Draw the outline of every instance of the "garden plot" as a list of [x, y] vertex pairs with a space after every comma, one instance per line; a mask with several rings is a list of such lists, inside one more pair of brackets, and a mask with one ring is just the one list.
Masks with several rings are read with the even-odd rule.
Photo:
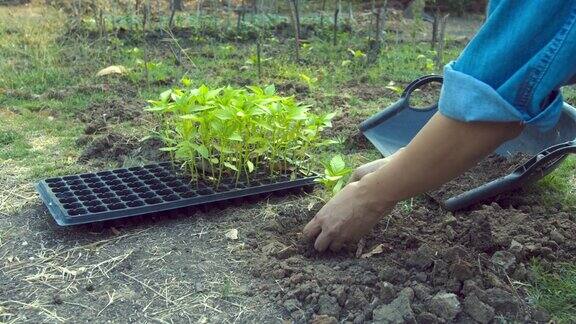
[[[327, 12], [323, 27], [315, 16], [303, 18], [307, 40], [298, 62], [294, 61], [292, 27], [287, 16], [280, 22], [264, 17], [221, 36], [219, 22], [190, 15], [189, 21], [179, 20], [173, 33], [197, 66], [192, 69], [185, 58], [176, 59], [162, 30], [150, 30], [141, 38], [139, 20], [131, 26], [114, 21], [118, 29], [100, 37], [92, 19], [90, 31], [67, 29], [65, 12], [32, 6], [15, 9], [0, 8], [0, 117], [0, 288], [0, 322], [19, 323], [95, 322], [340, 323], [547, 322], [552, 318], [570, 322], [573, 318], [574, 265], [576, 224], [574, 209], [574, 159], [569, 159], [561, 169], [538, 185], [463, 212], [449, 213], [425, 196], [403, 202], [391, 216], [384, 218], [361, 243], [338, 254], [317, 254], [301, 236], [301, 230], [325, 202], [330, 191], [320, 189], [282, 197], [267, 195], [254, 202], [168, 212], [66, 228], [57, 226], [32, 189], [34, 181], [51, 177], [133, 167], [170, 159], [176, 152], [160, 139], [141, 139], [157, 127], [157, 116], [142, 109], [146, 100], [175, 87], [190, 90], [207, 83], [209, 92], [230, 85], [243, 91], [236, 98], [254, 97], [253, 84], [275, 84], [276, 96], [293, 96], [314, 116], [337, 112], [331, 127], [314, 134], [334, 140], [332, 144], [319, 148], [317, 157], [327, 165], [334, 154], [343, 154], [348, 165], [358, 165], [379, 157], [357, 130], [357, 124], [397, 99], [397, 94], [408, 81], [441, 68], [429, 65], [434, 57], [429, 44], [411, 38], [410, 20], [398, 19], [398, 12], [390, 12], [385, 48], [372, 66], [361, 54], [372, 31], [365, 28], [371, 14], [358, 15], [351, 31], [344, 22], [337, 32], [338, 44], [333, 45], [333, 29]], [[259, 164], [254, 161], [271, 161], [255, 153], [223, 156], [229, 166], [204, 159], [205, 168], [191, 162], [207, 152], [194, 140], [196, 152], [183, 150], [179, 160], [194, 175], [214, 181], [209, 162], [231, 179], [256, 176], [258, 166], [268, 175], [286, 170], [283, 164]], [[448, 37], [445, 60], [455, 58], [479, 21], [455, 17], [454, 38]], [[113, 63], [125, 65], [128, 74], [99, 78], [94, 74]], [[486, 159], [478, 168], [476, 175], [495, 175], [500, 162]], [[258, 75], [255, 40], [259, 34], [262, 41], [262, 76]], [[308, 155], [295, 152], [305, 162], [287, 169], [307, 169]], [[437, 96], [422, 91], [422, 106]], [[224, 142], [232, 146], [240, 143], [233, 133]], [[575, 92], [567, 89], [565, 98], [574, 104]], [[187, 75], [193, 86], [178, 83]], [[275, 156], [284, 163], [284, 147]], [[270, 33], [258, 34], [253, 28], [269, 29]], [[222, 154], [209, 151], [209, 159]], [[169, 100], [156, 106], [166, 108]]]

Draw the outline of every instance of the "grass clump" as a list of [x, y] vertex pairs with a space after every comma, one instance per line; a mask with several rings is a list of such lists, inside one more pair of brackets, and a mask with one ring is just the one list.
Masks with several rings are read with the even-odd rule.
[[547, 269], [537, 261], [532, 264], [532, 270], [535, 276], [534, 282], [529, 291], [532, 302], [539, 307], [544, 309], [553, 316], [558, 323], [572, 323], [576, 317], [576, 264], [572, 263], [566, 264], [559, 264], [553, 269]]

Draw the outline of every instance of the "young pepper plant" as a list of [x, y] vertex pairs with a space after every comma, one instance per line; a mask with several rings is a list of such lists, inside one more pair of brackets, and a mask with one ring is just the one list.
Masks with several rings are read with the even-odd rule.
[[316, 181], [322, 184], [325, 188], [330, 190], [334, 194], [338, 193], [342, 189], [346, 183], [353, 170], [353, 169], [347, 166], [346, 163], [341, 155], [336, 155], [328, 162], [323, 164], [325, 169], [323, 175], [319, 178]]
[[149, 100], [150, 106], [145, 109], [159, 116], [155, 133], [166, 145], [161, 149], [169, 152], [172, 160], [187, 169], [193, 180], [206, 181], [219, 185], [225, 180], [229, 183], [249, 182], [254, 174], [271, 176], [294, 174], [311, 169], [310, 165], [318, 148], [326, 143], [320, 139], [321, 131], [330, 126], [334, 114], [315, 114], [310, 111], [310, 107], [299, 104], [294, 97], [283, 97], [278, 95], [273, 85], [264, 88], [256, 86], [239, 89], [228, 87], [212, 89], [204, 85], [197, 88], [190, 88], [191, 81], [186, 78], [183, 82], [184, 88], [175, 88], [161, 93], [158, 100]]

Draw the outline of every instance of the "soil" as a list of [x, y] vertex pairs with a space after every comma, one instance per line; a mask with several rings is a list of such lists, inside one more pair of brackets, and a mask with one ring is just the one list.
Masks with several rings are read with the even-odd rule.
[[[168, 159], [167, 155], [158, 149], [164, 146], [160, 140], [152, 138], [141, 142], [136, 138], [129, 137], [115, 132], [106, 132], [101, 135], [85, 135], [77, 140], [77, 144], [86, 146], [79, 158], [79, 162], [90, 162], [94, 165], [105, 165], [109, 162], [114, 162], [120, 165], [124, 165], [127, 159], [137, 159], [143, 162], [154, 162], [163, 161]], [[93, 123], [88, 125], [87, 130], [95, 124]], [[104, 128], [107, 124], [101, 124]], [[100, 132], [94, 132], [93, 134]]]
[[[446, 200], [490, 182], [499, 178], [507, 175], [514, 171], [514, 169], [524, 163], [532, 157], [528, 155], [519, 153], [510, 157], [506, 157], [495, 154], [490, 155], [467, 172], [442, 186], [438, 190], [428, 193], [432, 198], [441, 203]], [[501, 199], [507, 196], [505, 194]]]
[[[565, 238], [576, 234], [576, 224], [568, 213], [553, 214], [525, 206], [521, 209], [504, 209], [495, 203], [472, 212], [451, 214], [426, 201], [417, 201], [410, 211], [395, 211], [392, 216], [382, 221], [366, 239], [364, 253], [377, 249], [381, 252], [359, 260], [354, 249], [339, 254], [321, 255], [314, 252], [309, 244], [302, 244], [300, 231], [317, 209], [309, 210], [302, 203], [286, 204], [277, 211], [276, 218], [270, 228], [254, 229], [255, 244], [264, 256], [254, 267], [254, 275], [262, 280], [259, 290], [284, 308], [285, 314], [297, 323], [309, 321], [318, 315], [327, 316], [333, 322], [433, 323], [450, 322], [489, 322], [499, 316], [521, 322], [536, 322], [535, 316], [547, 318], [540, 310], [536, 312], [526, 301], [526, 293], [521, 286], [511, 286], [509, 281], [530, 282], [532, 276], [526, 267], [532, 257], [542, 258], [545, 262], [572, 259], [576, 249], [576, 244]], [[264, 274], [260, 269], [269, 269]]]
[[139, 122], [142, 120], [144, 113], [143, 109], [146, 105], [146, 103], [142, 101], [133, 99], [126, 99], [114, 98], [112, 99], [108, 99], [103, 102], [94, 103], [80, 112], [77, 116], [80, 121], [91, 124], [94, 123], [107, 123], [132, 122]]
[[359, 116], [352, 116], [347, 109], [337, 115], [332, 121], [332, 128], [325, 130], [324, 135], [325, 137], [334, 139], [340, 137], [345, 137], [345, 146], [351, 150], [362, 150], [371, 148], [371, 144], [359, 130], [359, 124], [364, 120]]
[[375, 86], [362, 82], [354, 83], [356, 82], [348, 84], [348, 90], [352, 96], [359, 98], [366, 101], [374, 101], [379, 100], [383, 98], [397, 98], [400, 96], [388, 88], [387, 90], [384, 86]]
[[294, 95], [299, 99], [301, 99], [305, 97], [309, 94], [309, 90], [307, 86], [306, 85], [290, 81], [282, 83], [280, 83], [275, 86], [279, 94], [284, 95]]
[[[417, 199], [408, 207], [396, 209], [390, 217], [385, 217], [365, 239], [359, 254], [355, 245], [340, 253], [317, 254], [301, 236], [301, 229], [322, 205], [318, 200], [307, 195], [282, 198], [267, 198], [258, 203], [227, 208], [156, 214], [96, 224], [65, 228], [57, 227], [45, 209], [37, 202], [24, 212], [8, 218], [0, 216], [0, 227], [12, 229], [0, 247], [3, 258], [0, 291], [5, 311], [32, 322], [54, 321], [55, 316], [83, 321], [173, 321], [256, 322], [279, 323], [286, 320], [296, 323], [411, 323], [488, 323], [499, 318], [511, 321], [534, 323], [548, 321], [548, 314], [529, 305], [525, 288], [532, 280], [528, 265], [534, 256], [544, 263], [572, 260], [575, 253], [576, 217], [560, 210], [533, 205], [519, 208], [504, 208], [494, 203], [473, 211], [452, 214], [425, 199]], [[225, 236], [231, 230], [237, 230], [238, 238]], [[41, 309], [25, 305], [42, 305]]]

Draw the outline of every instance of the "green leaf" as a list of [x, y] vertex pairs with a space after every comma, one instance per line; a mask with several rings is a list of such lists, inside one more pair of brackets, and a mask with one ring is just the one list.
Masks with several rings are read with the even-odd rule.
[[254, 170], [254, 164], [250, 161], [246, 161], [246, 162], [248, 169], [249, 173], [252, 173]]
[[237, 132], [235, 132], [227, 138], [230, 140], [242, 142], [243, 140], [243, 139], [239, 133]]
[[158, 149], [161, 151], [166, 152], [172, 152], [178, 150], [178, 148], [176, 147], [163, 147]]
[[193, 114], [188, 114], [180, 116], [181, 119], [195, 121], [199, 121], [201, 120], [197, 115]]
[[332, 171], [338, 172], [339, 171], [346, 168], [346, 164], [341, 155], [335, 155], [331, 160], [329, 164]]
[[264, 89], [264, 93], [269, 96], [271, 96], [275, 94], [276, 92], [275, 86], [272, 84], [268, 86]]
[[335, 194], [337, 193], [343, 188], [344, 184], [344, 179], [340, 179], [336, 184], [333, 189], [333, 194]]
[[238, 171], [238, 169], [236, 168], [237, 167], [227, 162], [224, 162], [224, 166], [226, 166], [226, 167], [235, 171]]
[[170, 99], [172, 92], [172, 90], [166, 90], [160, 94], [160, 99], [162, 102], [166, 102]]
[[206, 146], [202, 145], [200, 145], [196, 147], [196, 150], [202, 157], [207, 159], [209, 156], [209, 151]]

